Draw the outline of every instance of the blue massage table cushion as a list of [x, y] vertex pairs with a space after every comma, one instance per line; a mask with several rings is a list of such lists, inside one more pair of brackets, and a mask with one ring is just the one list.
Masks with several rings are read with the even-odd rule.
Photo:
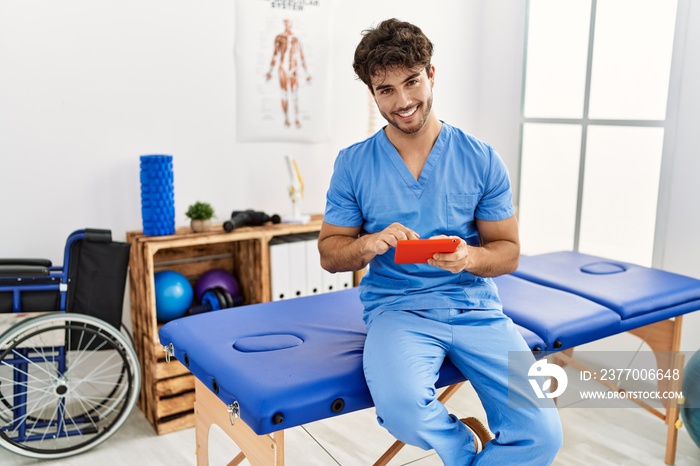
[[[173, 342], [174, 355], [227, 406], [238, 401], [242, 420], [259, 435], [374, 406], [364, 378], [362, 360], [366, 329], [362, 317], [363, 309], [357, 288], [347, 290], [288, 300], [245, 306], [182, 318], [165, 324], [159, 331], [160, 343], [166, 346]], [[441, 387], [464, 381], [464, 376], [447, 359], [442, 366], [437, 386]], [[532, 349], [544, 349], [544, 342], [533, 332], [523, 328], [518, 328]]]
[[504, 312], [518, 325], [532, 331], [544, 341], [544, 351], [560, 351], [621, 332], [621, 319], [619, 315], [606, 307], [584, 298], [555, 288], [551, 288], [510, 275], [505, 275], [494, 279], [499, 290]]
[[700, 309], [700, 280], [678, 274], [619, 261], [613, 261], [599, 257], [576, 252], [564, 251], [520, 258], [520, 267], [512, 275], [544, 286], [574, 294], [596, 303], [617, 313], [621, 319], [620, 331], [625, 331], [655, 322], [677, 316]]

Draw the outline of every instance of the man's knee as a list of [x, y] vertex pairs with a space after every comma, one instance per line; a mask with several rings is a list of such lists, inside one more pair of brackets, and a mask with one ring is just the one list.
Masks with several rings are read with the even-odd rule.
[[435, 389], [431, 387], [424, 388], [408, 387], [403, 387], [397, 390], [394, 385], [383, 390], [372, 390], [372, 395], [378, 411], [385, 413], [385, 417], [391, 422], [395, 419], [414, 419], [418, 421], [429, 415], [433, 408], [433, 404], [438, 402]]
[[389, 411], [377, 411], [377, 423], [384, 428], [395, 438], [400, 441], [426, 450], [432, 448], [425, 440], [421, 434], [420, 427], [422, 424], [417, 419], [410, 419], [398, 413]]
[[435, 390], [431, 388], [423, 389], [390, 390], [382, 396], [378, 396], [375, 402], [378, 423], [385, 428], [395, 437], [403, 442], [423, 448], [431, 448], [420, 435], [420, 426], [425, 426], [435, 414], [435, 410], [440, 409]]

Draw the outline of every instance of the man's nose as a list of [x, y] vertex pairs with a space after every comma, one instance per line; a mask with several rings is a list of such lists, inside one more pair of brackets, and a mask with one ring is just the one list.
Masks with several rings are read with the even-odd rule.
[[408, 108], [412, 103], [411, 93], [406, 90], [400, 90], [396, 92], [397, 98], [396, 106], [400, 108]]

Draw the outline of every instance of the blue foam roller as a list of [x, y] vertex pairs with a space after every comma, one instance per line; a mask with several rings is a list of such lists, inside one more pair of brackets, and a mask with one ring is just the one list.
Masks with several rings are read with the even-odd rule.
[[151, 236], [157, 236], [175, 234], [174, 190], [173, 185], [174, 180], [172, 159], [172, 155], [141, 155], [140, 160], [140, 169], [143, 234]]

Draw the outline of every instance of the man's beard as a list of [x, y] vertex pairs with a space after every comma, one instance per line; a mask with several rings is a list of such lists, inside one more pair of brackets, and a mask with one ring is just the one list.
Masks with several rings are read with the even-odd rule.
[[426, 104], [421, 104], [417, 107], [416, 112], [425, 106], [425, 110], [421, 119], [415, 126], [409, 127], [401, 127], [400, 124], [380, 109], [379, 110], [380, 113], [385, 119], [388, 123], [400, 131], [407, 135], [414, 134], [420, 131], [425, 124], [430, 114], [432, 108], [433, 100], [433, 95], [431, 90], [431, 94]]

